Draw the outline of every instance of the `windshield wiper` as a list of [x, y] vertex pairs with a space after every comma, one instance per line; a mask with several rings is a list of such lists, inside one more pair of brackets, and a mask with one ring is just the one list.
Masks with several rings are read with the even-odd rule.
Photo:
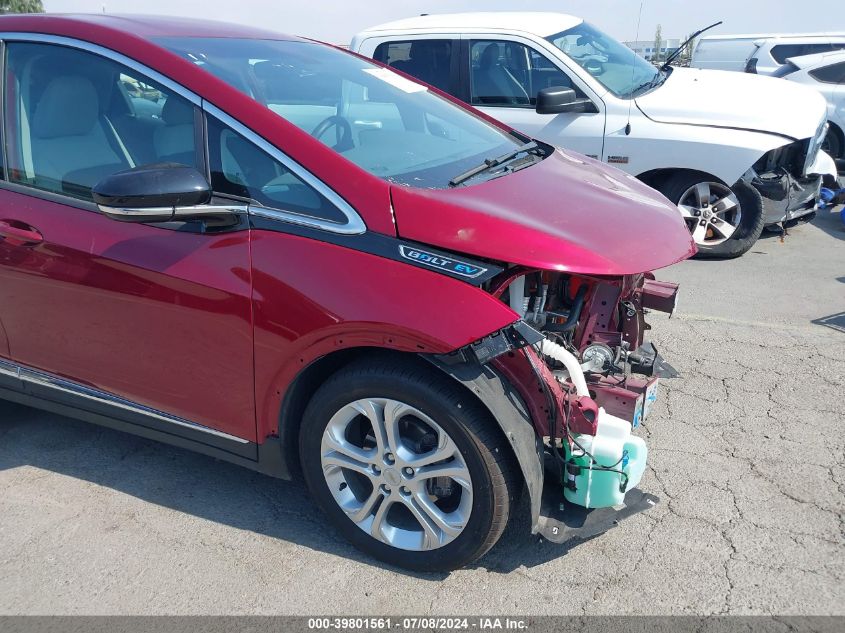
[[645, 91], [650, 89], [656, 86], [658, 81], [663, 77], [660, 71], [657, 71], [655, 75], [650, 79], [642, 83], [630, 91], [629, 96], [632, 98], [636, 95], [641, 91]]
[[495, 158], [484, 159], [483, 163], [453, 178], [449, 182], [449, 186], [454, 187], [483, 172], [501, 165], [515, 158], [518, 154], [540, 150], [539, 146], [536, 142], [532, 141], [522, 145], [507, 153]]
[[678, 57], [685, 47], [701, 34], [723, 23], [722, 20], [695, 32], [676, 48], [666, 59], [661, 67], [661, 70], [665, 70], [669, 68], [670, 64]]
[[652, 78], [642, 83], [632, 90], [628, 95], [629, 98], [633, 98], [660, 86], [668, 77], [672, 70], [671, 68], [666, 69], [660, 68], [656, 72]]

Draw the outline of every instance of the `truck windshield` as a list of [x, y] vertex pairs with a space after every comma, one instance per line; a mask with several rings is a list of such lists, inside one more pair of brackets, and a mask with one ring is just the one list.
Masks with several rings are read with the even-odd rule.
[[546, 38], [550, 42], [585, 70], [615, 96], [621, 98], [631, 98], [644, 91], [659, 85], [663, 76], [656, 67], [635, 53], [631, 49], [587, 23], [583, 22], [577, 26]]
[[182, 37], [158, 39], [158, 43], [228, 83], [318, 139], [367, 171], [392, 182], [430, 188], [446, 188], [453, 177], [475, 166], [486, 157], [505, 154], [525, 142], [431, 92], [427, 87], [360, 58], [325, 45], [304, 41]]

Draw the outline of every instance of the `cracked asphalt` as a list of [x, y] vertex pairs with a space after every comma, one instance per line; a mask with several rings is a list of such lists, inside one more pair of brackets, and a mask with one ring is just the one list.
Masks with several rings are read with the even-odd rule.
[[688, 261], [658, 275], [683, 283], [679, 313], [672, 320], [652, 314], [653, 341], [683, 377], [664, 381], [661, 395], [643, 429], [650, 448], [650, 467], [640, 487], [661, 498], [655, 507], [590, 540], [555, 545], [529, 535], [524, 517], [513, 522], [499, 545], [476, 566], [447, 574], [409, 574], [374, 563], [340, 540], [313, 507], [301, 483], [283, 483], [199, 455], [11, 404], [0, 404], [0, 614], [386, 614], [845, 614], [845, 256], [845, 231], [837, 213], [822, 213], [812, 224], [794, 229], [784, 241], [768, 235], [739, 261]]

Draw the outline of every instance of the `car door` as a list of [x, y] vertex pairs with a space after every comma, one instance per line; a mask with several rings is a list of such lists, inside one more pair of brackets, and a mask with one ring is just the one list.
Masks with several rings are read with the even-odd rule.
[[196, 222], [151, 225], [113, 221], [97, 211], [90, 189], [102, 176], [150, 162], [176, 162], [205, 169], [198, 98], [153, 72], [100, 48], [84, 45], [88, 50], [41, 41], [6, 42], [4, 129], [7, 163], [0, 193], [0, 304], [13, 362], [25, 369], [28, 387], [36, 396], [152, 427], [248, 456], [256, 450], [253, 380], [249, 233], [245, 225], [219, 229]]
[[[486, 113], [535, 138], [597, 158], [602, 155], [605, 124], [604, 105], [568, 70], [563, 68], [544, 52], [525, 40], [502, 36], [471, 36], [466, 40], [464, 64], [467, 74], [470, 103]], [[574, 89], [577, 99], [589, 98], [592, 104], [580, 112], [540, 115], [535, 110], [537, 93], [543, 88], [560, 86]]]

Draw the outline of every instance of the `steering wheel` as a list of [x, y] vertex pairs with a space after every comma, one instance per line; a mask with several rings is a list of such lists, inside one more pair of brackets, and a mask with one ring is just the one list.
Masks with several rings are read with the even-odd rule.
[[320, 139], [331, 127], [338, 127], [338, 139], [333, 148], [338, 151], [344, 151], [353, 147], [352, 134], [352, 128], [348, 120], [339, 115], [331, 115], [319, 123], [310, 134], [317, 139]]

